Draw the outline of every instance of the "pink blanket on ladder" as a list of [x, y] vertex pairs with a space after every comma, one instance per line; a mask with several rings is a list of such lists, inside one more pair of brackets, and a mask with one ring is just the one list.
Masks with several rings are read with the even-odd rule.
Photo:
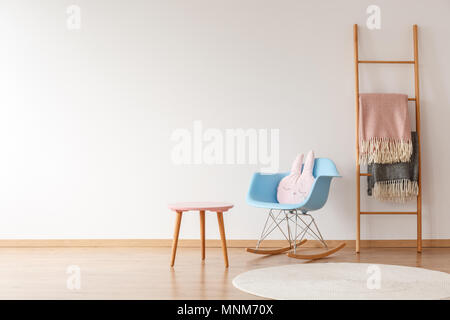
[[411, 129], [408, 108], [408, 96], [403, 94], [387, 94], [371, 93], [369, 94], [360, 94], [360, 117], [359, 121], [360, 135], [360, 155], [359, 159], [361, 164], [376, 163], [386, 163], [409, 162], [412, 152]]

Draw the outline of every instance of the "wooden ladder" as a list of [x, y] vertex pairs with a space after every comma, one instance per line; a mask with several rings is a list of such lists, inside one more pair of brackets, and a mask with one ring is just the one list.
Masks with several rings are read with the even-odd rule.
[[[414, 60], [410, 61], [391, 61], [363, 60], [359, 60], [358, 49], [358, 26], [356, 23], [353, 28], [354, 38], [354, 57], [355, 73], [356, 129], [356, 180], [357, 198], [356, 202], [357, 214], [356, 247], [356, 252], [360, 253], [360, 221], [361, 215], [397, 214], [404, 215], [417, 215], [417, 252], [422, 252], [422, 203], [421, 180], [420, 130], [420, 105], [419, 82], [418, 42], [418, 38], [417, 25], [413, 25]], [[360, 202], [360, 180], [362, 176], [370, 176], [370, 173], [361, 173], [359, 161], [359, 63], [380, 64], [414, 64], [415, 97], [407, 100], [415, 102], [415, 114], [416, 128], [418, 139], [418, 171], [419, 175], [418, 182], [417, 211], [361, 211]]]

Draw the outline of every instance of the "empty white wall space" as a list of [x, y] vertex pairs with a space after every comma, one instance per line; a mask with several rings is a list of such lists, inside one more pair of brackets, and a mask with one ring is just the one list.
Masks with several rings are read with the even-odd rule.
[[[228, 239], [257, 239], [267, 212], [246, 205], [245, 198], [253, 172], [272, 166], [279, 171], [287, 171], [297, 153], [313, 149], [318, 157], [330, 157], [336, 164], [343, 177], [333, 181], [328, 203], [315, 215], [326, 239], [355, 239], [355, 107], [354, 102], [353, 23], [360, 25], [360, 59], [409, 59], [413, 57], [412, 24], [419, 25], [420, 84], [422, 108], [423, 210], [424, 238], [450, 238], [450, 147], [450, 0], [413, 1], [409, 0], [310, 0], [129, 0], [0, 0], [0, 239], [18, 239], [171, 238], [175, 215], [166, 208], [168, 202], [202, 200], [233, 202], [236, 206], [224, 216]], [[361, 92], [398, 92], [414, 95], [412, 65], [361, 66]], [[414, 239], [416, 227], [415, 216], [362, 217], [362, 239]], [[234, 153], [226, 148], [227, 132], [258, 132], [255, 140]], [[181, 238], [199, 237], [198, 214], [189, 213], [183, 219]], [[365, 197], [366, 181], [362, 179], [362, 209], [373, 210], [401, 209], [399, 205], [380, 204]], [[381, 29], [369, 29], [366, 24], [370, 4], [380, 7]], [[217, 219], [212, 213], [207, 215], [207, 238], [218, 238]], [[224, 140], [222, 149], [207, 142]], [[190, 137], [192, 146], [181, 143]], [[183, 157], [175, 157], [183, 146]], [[415, 209], [414, 201], [404, 209]]]

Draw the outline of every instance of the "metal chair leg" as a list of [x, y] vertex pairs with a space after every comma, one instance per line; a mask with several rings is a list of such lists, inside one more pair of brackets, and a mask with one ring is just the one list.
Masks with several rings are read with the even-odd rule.
[[[289, 214], [292, 213], [292, 210], [288, 211], [284, 210], [279, 210], [278, 214], [274, 215], [274, 211], [272, 208], [269, 213], [258, 241], [255, 248], [247, 248], [247, 252], [255, 253], [260, 254], [276, 254], [285, 252], [292, 249], [294, 247], [296, 250], [297, 245], [301, 245], [307, 241], [301, 241], [297, 243], [296, 239], [292, 233]], [[267, 238], [275, 229], [279, 229], [289, 244], [287, 247], [277, 249], [269, 250], [260, 249], [261, 244], [263, 240]], [[282, 225], [285, 220], [287, 232], [283, 231]]]

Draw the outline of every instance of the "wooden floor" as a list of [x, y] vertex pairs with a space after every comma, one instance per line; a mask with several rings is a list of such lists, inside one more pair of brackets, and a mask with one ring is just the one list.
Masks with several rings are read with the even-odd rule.
[[[0, 248], [0, 299], [256, 299], [259, 298], [242, 292], [233, 287], [231, 281], [239, 273], [252, 269], [285, 264], [310, 263], [290, 258], [284, 255], [264, 257], [251, 254], [239, 248], [229, 249], [230, 267], [227, 271], [223, 266], [222, 252], [220, 248], [207, 248], [205, 264], [201, 262], [199, 249], [191, 248], [179, 248], [174, 269], [169, 268], [170, 248]], [[421, 267], [450, 273], [450, 248], [425, 248], [421, 256], [412, 248], [379, 248], [363, 249], [360, 255], [356, 255], [352, 248], [345, 248], [333, 256], [311, 263], [336, 262], [352, 262], [379, 263]], [[66, 283], [69, 276], [66, 272], [69, 265], [79, 266], [81, 273], [81, 290], [69, 290]]]

